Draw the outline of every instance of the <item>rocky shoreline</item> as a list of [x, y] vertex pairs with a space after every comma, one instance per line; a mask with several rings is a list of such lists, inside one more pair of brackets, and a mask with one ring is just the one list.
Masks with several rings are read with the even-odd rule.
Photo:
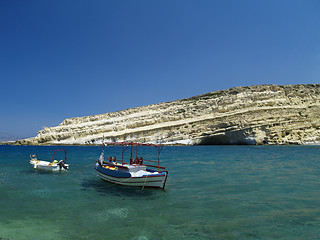
[[292, 144], [320, 144], [320, 84], [312, 84], [304, 85], [262, 85], [243, 87], [237, 87], [196, 96], [179, 100], [128, 109], [121, 111], [97, 115], [65, 119], [59, 126], [46, 128], [38, 132], [36, 137], [16, 141], [14, 144], [21, 145], [93, 145], [100, 144], [103, 139], [109, 141], [121, 141], [154, 142], [171, 145], [178, 144], [186, 145], [209, 144], [249, 144], [260, 145], [275, 144], [279, 145]]

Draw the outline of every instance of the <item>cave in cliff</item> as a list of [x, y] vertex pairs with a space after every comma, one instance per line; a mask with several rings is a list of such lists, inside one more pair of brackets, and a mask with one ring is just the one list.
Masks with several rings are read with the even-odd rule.
[[213, 135], [205, 137], [200, 141], [199, 145], [256, 145], [257, 143], [255, 139], [248, 134], [242, 131], [229, 131], [222, 134]]

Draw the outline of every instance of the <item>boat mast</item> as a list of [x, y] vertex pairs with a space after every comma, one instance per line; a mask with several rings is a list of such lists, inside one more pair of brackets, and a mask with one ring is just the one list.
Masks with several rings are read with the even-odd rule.
[[132, 158], [133, 152], [133, 145], [131, 145], [131, 150], [130, 161], [130, 165], [134, 164], [133, 163], [133, 156]]
[[123, 165], [124, 152], [125, 150], [124, 149], [124, 145], [122, 145], [122, 167]]
[[160, 153], [161, 149], [160, 151], [160, 146], [158, 146], [158, 170], [159, 172], [160, 164]]

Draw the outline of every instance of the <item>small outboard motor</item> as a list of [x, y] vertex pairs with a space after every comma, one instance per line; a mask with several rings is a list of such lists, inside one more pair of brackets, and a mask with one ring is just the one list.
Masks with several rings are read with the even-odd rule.
[[57, 164], [60, 168], [60, 171], [63, 167], [66, 171], [68, 168], [65, 164], [63, 160], [60, 160]]

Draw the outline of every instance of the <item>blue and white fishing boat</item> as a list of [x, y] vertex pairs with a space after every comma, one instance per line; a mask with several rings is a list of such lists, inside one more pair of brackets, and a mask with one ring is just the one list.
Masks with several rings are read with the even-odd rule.
[[[168, 171], [165, 170], [165, 167], [160, 167], [160, 153], [163, 147], [162, 145], [152, 144], [137, 143], [127, 142], [102, 142], [102, 152], [98, 161], [95, 162], [94, 167], [101, 179], [112, 183], [129, 186], [156, 187], [164, 189], [167, 179], [168, 175]], [[157, 148], [158, 155], [157, 160], [150, 160], [144, 159], [138, 155], [138, 147], [143, 146], [153, 147]], [[105, 158], [105, 146], [111, 146], [122, 146], [121, 160], [117, 160], [116, 156]], [[124, 154], [127, 149], [130, 149], [130, 158], [128, 164], [124, 160]], [[135, 159], [134, 156], [134, 148], [135, 146]]]

